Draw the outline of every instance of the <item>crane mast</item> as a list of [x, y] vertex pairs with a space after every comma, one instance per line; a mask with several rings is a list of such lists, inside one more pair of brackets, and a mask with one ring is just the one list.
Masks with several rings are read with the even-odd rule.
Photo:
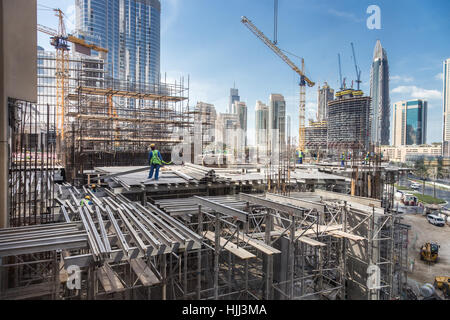
[[339, 70], [340, 86], [340, 90], [344, 90], [344, 87], [342, 75], [341, 58], [339, 53], [338, 55], [338, 60]]
[[352, 50], [354, 61], [356, 73], [357, 79], [356, 78], [357, 85], [357, 89], [359, 92], [360, 88], [360, 84], [362, 83], [361, 78], [361, 70], [359, 69], [357, 64], [355, 52], [354, 45], [355, 44], [351, 43]]
[[308, 78], [304, 73], [304, 61], [302, 58], [302, 70], [298, 67], [271, 41], [246, 17], [244, 15], [241, 19], [241, 22], [267, 46], [276, 54], [300, 76], [300, 84], [299, 82], [300, 90], [299, 119], [299, 151], [304, 151], [306, 143], [305, 130], [305, 120], [306, 98], [306, 92], [305, 88], [307, 84], [311, 88], [316, 84]]

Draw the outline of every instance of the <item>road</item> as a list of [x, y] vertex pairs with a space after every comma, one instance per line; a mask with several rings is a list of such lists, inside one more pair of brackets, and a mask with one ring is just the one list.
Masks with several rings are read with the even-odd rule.
[[[444, 200], [448, 202], [446, 206], [450, 208], [450, 190], [445, 190], [436, 188], [436, 197]], [[406, 177], [402, 177], [399, 183], [402, 186], [408, 187], [412, 184], [411, 183]], [[426, 185], [425, 188], [425, 194], [427, 195], [434, 196], [434, 192], [433, 189], [435, 189], [431, 186]], [[423, 193], [422, 192], [423, 185], [421, 185], [420, 189], [415, 192], [419, 193]]]

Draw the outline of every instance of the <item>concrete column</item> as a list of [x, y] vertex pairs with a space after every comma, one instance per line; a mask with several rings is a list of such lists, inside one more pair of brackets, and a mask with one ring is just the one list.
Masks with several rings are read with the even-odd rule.
[[[7, 216], [8, 218], [7, 210], [8, 206], [7, 201], [8, 187], [7, 183], [8, 179], [8, 170], [7, 165], [8, 161], [7, 136], [7, 121], [8, 117], [7, 108], [7, 101], [4, 83], [4, 69], [3, 65], [4, 63], [3, 58], [1, 58], [0, 63], [0, 229], [7, 227]], [[5, 57], [4, 56], [4, 48], [3, 44], [4, 40], [3, 33], [4, 32], [0, 31], [0, 57]], [[0, 30], [3, 30], [3, 1], [0, 1]]]
[[33, 102], [37, 102], [37, 4], [36, 0], [0, 0], [0, 229], [8, 226], [8, 108], [8, 98], [18, 99]]

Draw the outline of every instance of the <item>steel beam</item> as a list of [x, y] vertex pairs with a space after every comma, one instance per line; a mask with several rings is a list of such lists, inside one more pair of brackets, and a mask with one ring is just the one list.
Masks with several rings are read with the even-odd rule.
[[232, 208], [228, 206], [218, 203], [214, 201], [203, 198], [202, 197], [194, 196], [194, 198], [197, 204], [202, 206], [207, 207], [215, 211], [228, 216], [233, 217], [240, 221], [245, 222], [247, 222], [249, 217], [248, 213], [245, 212], [237, 209]]

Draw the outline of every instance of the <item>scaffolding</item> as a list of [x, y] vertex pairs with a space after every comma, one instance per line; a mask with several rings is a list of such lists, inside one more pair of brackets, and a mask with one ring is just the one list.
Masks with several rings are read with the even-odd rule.
[[192, 116], [189, 112], [189, 79], [186, 87], [183, 78], [173, 84], [159, 82], [155, 84], [134, 83], [109, 78], [95, 79], [94, 83], [88, 73], [98, 72], [98, 66], [94, 63], [84, 62], [80, 71], [76, 90], [67, 96], [68, 104], [66, 116], [66, 136], [64, 150], [64, 162], [70, 181], [80, 178], [85, 170], [90, 170], [97, 166], [112, 166], [147, 165], [149, 144], [155, 143], [165, 159], [169, 160], [171, 155], [171, 147], [182, 142], [192, 129]]
[[339, 99], [329, 102], [328, 107], [327, 131], [328, 149], [331, 152], [339, 155], [343, 152], [349, 153], [352, 150], [354, 155], [358, 153], [363, 153], [369, 150], [370, 118], [370, 107], [371, 97], [353, 96], [354, 90], [349, 90], [347, 94], [339, 97]]

